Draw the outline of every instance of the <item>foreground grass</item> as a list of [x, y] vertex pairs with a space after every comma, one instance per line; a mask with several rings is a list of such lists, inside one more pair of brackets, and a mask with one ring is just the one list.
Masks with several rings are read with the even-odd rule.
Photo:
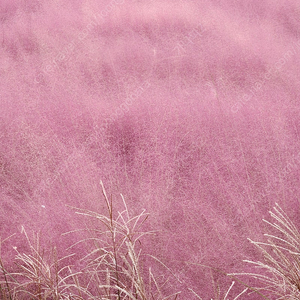
[[17, 300], [22, 299], [51, 299], [55, 300], [68, 299], [110, 299], [135, 299], [147, 300], [153, 299], [164, 300], [177, 298], [180, 292], [167, 296], [163, 294], [162, 290], [165, 283], [161, 283], [155, 276], [150, 267], [146, 273], [142, 263], [142, 252], [140, 244], [140, 238], [153, 232], [141, 232], [141, 227], [148, 217], [144, 210], [136, 216], [131, 217], [122, 194], [124, 211], [114, 214], [112, 198], [109, 199], [101, 181], [103, 195], [107, 208], [107, 215], [86, 210], [76, 209], [76, 213], [96, 220], [97, 228], [88, 230], [91, 235], [88, 239], [78, 241], [78, 243], [91, 242], [90, 252], [81, 259], [82, 270], [74, 272], [72, 266], [65, 263], [73, 254], [60, 258], [57, 257], [57, 253], [54, 248], [51, 256], [46, 258], [41, 248], [38, 235], [34, 239], [34, 243], [30, 240], [24, 228], [23, 231], [30, 249], [30, 253], [26, 254], [16, 251], [15, 261], [19, 272], [10, 273], [6, 270], [4, 262], [0, 260], [2, 275], [0, 283], [0, 291], [1, 299]]
[[300, 234], [297, 228], [286, 214], [276, 202], [276, 205], [270, 213], [273, 221], [262, 220], [273, 230], [273, 233], [265, 233], [266, 241], [260, 242], [249, 240], [263, 255], [263, 261], [255, 261], [245, 260], [245, 262], [254, 266], [259, 271], [256, 273], [240, 273], [228, 274], [231, 275], [238, 275], [249, 276], [257, 280], [261, 285], [255, 289], [264, 293], [267, 300], [269, 296], [278, 300], [283, 299], [296, 300], [300, 299]]
[[[155, 276], [151, 268], [146, 269], [143, 263], [143, 255], [141, 247], [141, 237], [154, 233], [140, 230], [149, 215], [143, 210], [139, 215], [131, 216], [124, 198], [121, 193], [124, 210], [120, 212], [114, 212], [112, 199], [107, 196], [104, 186], [101, 182], [103, 196], [107, 207], [107, 215], [96, 212], [74, 208], [77, 214], [87, 217], [95, 222], [96, 228], [88, 230], [90, 237], [79, 241], [70, 247], [71, 249], [79, 243], [91, 243], [90, 251], [81, 259], [82, 270], [76, 271], [67, 261], [76, 254], [72, 254], [59, 258], [56, 249], [52, 249], [51, 255], [46, 256], [40, 244], [39, 236], [35, 235], [32, 241], [23, 227], [22, 231], [30, 250], [28, 254], [20, 253], [15, 246], [16, 253], [15, 258], [16, 271], [12, 272], [8, 271], [2, 259], [0, 258], [1, 275], [0, 280], [0, 297], [4, 300], [21, 300], [25, 299], [48, 300], [83, 300], [87, 299], [118, 300], [164, 300], [171, 299], [175, 300], [180, 298], [180, 291], [165, 296], [164, 287], [167, 283], [168, 279], [163, 282]], [[263, 220], [275, 230], [276, 234], [265, 234], [267, 242], [255, 242], [250, 240], [262, 253], [264, 258], [263, 262], [246, 261], [259, 269], [258, 273], [235, 273], [227, 275], [234, 276], [249, 276], [260, 281], [259, 287], [246, 288], [234, 296], [232, 291], [235, 281], [226, 289], [222, 291], [219, 287], [215, 294], [214, 300], [227, 300], [231, 299], [236, 300], [245, 295], [247, 291], [251, 293], [256, 292], [258, 297], [269, 299], [275, 295], [277, 299], [290, 299], [295, 300], [300, 298], [300, 234], [296, 227], [280, 207], [276, 205], [274, 212], [270, 212], [273, 222]], [[195, 291], [189, 288], [192, 295], [198, 299], [202, 299]], [[155, 261], [165, 265], [155, 257]], [[6, 241], [0, 242], [0, 246]]]

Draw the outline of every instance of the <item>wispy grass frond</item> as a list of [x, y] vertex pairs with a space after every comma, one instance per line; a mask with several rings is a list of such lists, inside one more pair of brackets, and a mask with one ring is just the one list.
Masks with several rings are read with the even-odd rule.
[[296, 300], [300, 299], [300, 235], [297, 228], [286, 214], [276, 202], [276, 206], [269, 213], [273, 220], [273, 221], [262, 220], [272, 228], [276, 233], [267, 233], [263, 235], [267, 238], [265, 242], [258, 242], [248, 239], [251, 243], [257, 247], [263, 255], [263, 261], [256, 261], [246, 260], [244, 261], [255, 266], [259, 271], [259, 273], [235, 273], [229, 275], [246, 275], [258, 280], [263, 285], [258, 287], [255, 289], [265, 291], [266, 296], [275, 296], [277, 300], [282, 299]]
[[[88, 228], [87, 231], [93, 236], [81, 241], [82, 242], [92, 241], [90, 250], [82, 259], [86, 265], [83, 271], [89, 278], [86, 288], [97, 287], [92, 293], [104, 299], [152, 300], [176, 299], [179, 293], [175, 293], [169, 296], [164, 296], [162, 291], [163, 285], [158, 282], [151, 269], [146, 270], [143, 265], [143, 260], [141, 244], [141, 238], [146, 235], [153, 234], [155, 231], [142, 231], [141, 229], [149, 214], [143, 210], [137, 215], [131, 216], [124, 198], [121, 193], [121, 197], [124, 208], [122, 211], [115, 211], [114, 205], [112, 197], [108, 197], [103, 184], [101, 180], [102, 194], [106, 204], [107, 210], [107, 214], [99, 213], [93, 211], [82, 209], [75, 209], [77, 214], [94, 219], [96, 222], [95, 228]], [[148, 282], [144, 279], [149, 277]]]
[[70, 266], [64, 265], [63, 261], [75, 255], [73, 254], [67, 255], [59, 259], [57, 255], [56, 248], [54, 248], [49, 259], [46, 258], [40, 246], [39, 235], [35, 235], [35, 246], [30, 240], [24, 228], [22, 228], [22, 233], [25, 235], [27, 243], [30, 249], [30, 254], [20, 253], [16, 247], [13, 247], [17, 254], [15, 256], [15, 264], [17, 267], [18, 271], [14, 272], [8, 272], [5, 268], [2, 260], [0, 259], [2, 278], [0, 282], [0, 291], [1, 299], [17, 300], [24, 299], [34, 299], [38, 300], [51, 299], [55, 300], [68, 299], [72, 299], [76, 300], [83, 299], [81, 296], [83, 290], [79, 285], [77, 277], [81, 272], [73, 273]]

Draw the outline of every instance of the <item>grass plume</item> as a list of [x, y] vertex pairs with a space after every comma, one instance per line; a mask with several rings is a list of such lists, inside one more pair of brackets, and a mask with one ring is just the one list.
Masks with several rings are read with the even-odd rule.
[[96, 228], [88, 228], [91, 237], [79, 241], [73, 245], [69, 249], [80, 243], [91, 242], [90, 250], [81, 260], [82, 270], [73, 272], [73, 266], [64, 262], [75, 255], [74, 252], [59, 259], [55, 247], [47, 258], [41, 246], [38, 234], [34, 236], [34, 242], [32, 242], [24, 228], [22, 230], [30, 250], [29, 254], [22, 253], [15, 247], [16, 254], [15, 261], [18, 271], [9, 273], [4, 266], [4, 262], [0, 261], [2, 277], [0, 281], [0, 291], [1, 299], [18, 300], [25, 299], [48, 300], [46, 299], [60, 300], [64, 299], [89, 300], [99, 299], [108, 300], [150, 300], [154, 299], [159, 300], [176, 299], [180, 292], [165, 296], [163, 290], [164, 286], [167, 282], [162, 283], [154, 274], [151, 268], [146, 271], [143, 265], [141, 238], [145, 235], [154, 233], [140, 230], [149, 215], [143, 210], [139, 215], [131, 216], [124, 198], [121, 193], [124, 210], [120, 212], [115, 212], [112, 197], [108, 197], [101, 181], [102, 193], [106, 204], [107, 214], [103, 214], [87, 210], [75, 208], [77, 214], [87, 217], [96, 221]]
[[257, 242], [250, 239], [249, 240], [263, 255], [263, 261], [244, 260], [248, 263], [254, 266], [260, 272], [246, 273], [235, 273], [229, 275], [246, 275], [258, 280], [261, 284], [255, 290], [265, 292], [265, 298], [270, 299], [267, 297], [276, 297], [276, 300], [283, 299], [295, 300], [300, 298], [300, 234], [297, 228], [288, 216], [276, 202], [276, 206], [269, 213], [272, 218], [272, 222], [264, 219], [262, 220], [271, 227], [269, 228], [274, 230], [274, 233], [265, 233], [266, 241], [262, 242]]

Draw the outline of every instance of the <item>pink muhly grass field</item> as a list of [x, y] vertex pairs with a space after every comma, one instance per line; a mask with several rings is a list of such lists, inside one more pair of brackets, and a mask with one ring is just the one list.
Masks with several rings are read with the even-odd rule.
[[[0, 295], [5, 300], [30, 299], [22, 294], [13, 295], [14, 282], [8, 286], [24, 261], [27, 252], [41, 268], [44, 257], [53, 262], [54, 272], [66, 266], [62, 273], [83, 271], [87, 262], [82, 259], [94, 249], [105, 249], [89, 237], [100, 223], [110, 232], [115, 217], [123, 224], [117, 231], [124, 239], [119, 258], [132, 273], [124, 275], [126, 287], [111, 289], [102, 299], [197, 299], [209, 300], [264, 299], [250, 288], [259, 286], [253, 276], [225, 275], [258, 272], [254, 265], [242, 261], [261, 261], [266, 254], [250, 241], [265, 241], [269, 228], [262, 219], [270, 220], [269, 211], [278, 204], [290, 219], [282, 219], [284, 224], [295, 224], [280, 232], [290, 242], [290, 228], [295, 235], [287, 247], [293, 245], [292, 264], [300, 277], [299, 246], [296, 230], [299, 226], [300, 166], [299, 64], [300, 50], [300, 6], [296, 0], [191, 1], [77, 0], [54, 1], [34, 0], [0, 0], [1, 41], [0, 60], [0, 189], [1, 197], [0, 216], [1, 258]], [[78, 275], [83, 287], [89, 286], [91, 295], [80, 295], [77, 283], [77, 297], [58, 294], [44, 294], [28, 284], [32, 299], [96, 299], [100, 294], [97, 281]], [[127, 225], [133, 230], [150, 232], [137, 240], [132, 255]], [[286, 284], [296, 288], [286, 292], [290, 299], [299, 299], [300, 284], [288, 278]], [[269, 299], [280, 299], [287, 287], [278, 282], [279, 295], [261, 291]], [[135, 222], [126, 223], [122, 216], [140, 216], [141, 227], [131, 227]], [[108, 216], [106, 226], [100, 219], [109, 212], [109, 204], [113, 207], [114, 215]], [[97, 212], [98, 217], [82, 215], [77, 212]], [[105, 270], [115, 267], [113, 261], [106, 261]], [[116, 277], [100, 273], [116, 285]], [[130, 262], [139, 266], [139, 272], [130, 269]], [[281, 248], [272, 244], [274, 254]], [[141, 251], [140, 259], [131, 259]], [[105, 187], [107, 200], [103, 194]]]

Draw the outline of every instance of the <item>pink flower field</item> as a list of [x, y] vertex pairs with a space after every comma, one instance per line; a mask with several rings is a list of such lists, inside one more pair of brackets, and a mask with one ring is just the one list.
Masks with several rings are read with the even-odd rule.
[[300, 299], [300, 219], [299, 208], [300, 186], [300, 4], [294, 0], [186, 0], [0, 0], [0, 99], [1, 103], [0, 118], [0, 298], [4, 300], [36, 299], [41, 300], [80, 299], [183, 300]]

